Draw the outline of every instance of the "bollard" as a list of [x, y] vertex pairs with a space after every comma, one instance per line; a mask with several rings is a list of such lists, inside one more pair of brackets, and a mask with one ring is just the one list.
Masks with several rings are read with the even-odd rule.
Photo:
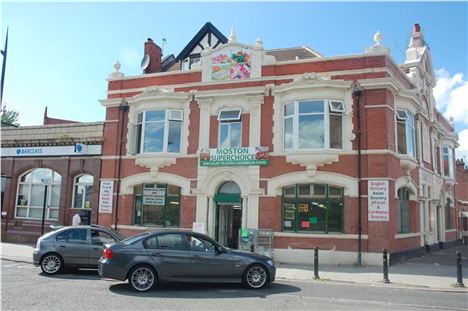
[[383, 274], [384, 276], [383, 283], [387, 283], [386, 284], [390, 283], [388, 276], [388, 253], [387, 249], [384, 249], [383, 252]]
[[315, 247], [314, 250], [314, 279], [321, 279], [319, 278], [318, 269], [318, 263], [319, 265], [318, 256], [318, 247]]
[[461, 253], [462, 252], [458, 251], [456, 253], [457, 275], [457, 282], [456, 287], [461, 287], [461, 288], [465, 287], [463, 283], [462, 268], [462, 260]]
[[255, 246], [256, 245], [252, 244], [250, 246], [250, 251], [253, 252], [255, 251]]

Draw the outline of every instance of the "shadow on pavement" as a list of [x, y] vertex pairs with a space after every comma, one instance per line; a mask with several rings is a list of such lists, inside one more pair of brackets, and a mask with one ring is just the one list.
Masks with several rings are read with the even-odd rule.
[[48, 275], [42, 272], [38, 275], [49, 278], [64, 279], [90, 279], [101, 280], [101, 278], [98, 274], [97, 270], [95, 269], [81, 269], [65, 268], [65, 270], [61, 273], [53, 275]]
[[149, 292], [141, 293], [132, 289], [128, 283], [120, 283], [110, 286], [110, 291], [114, 293], [122, 295], [149, 298], [174, 298], [181, 299], [206, 298], [210, 299], [217, 298], [223, 299], [238, 298], [266, 298], [270, 295], [298, 292], [302, 290], [298, 287], [284, 284], [274, 283], [262, 289], [253, 290], [244, 288], [241, 284], [197, 283], [160, 283]]

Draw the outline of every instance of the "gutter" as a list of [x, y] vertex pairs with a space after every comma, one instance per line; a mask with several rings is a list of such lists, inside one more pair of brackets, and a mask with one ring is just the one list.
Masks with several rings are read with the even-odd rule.
[[362, 89], [358, 83], [354, 84], [353, 93], [355, 100], [356, 98], [357, 126], [357, 146], [358, 150], [357, 164], [358, 186], [358, 255], [357, 262], [358, 266], [362, 266], [362, 191], [361, 189], [362, 181], [361, 158], [362, 160], [361, 139], [361, 127], [360, 104], [360, 99], [362, 95]]
[[123, 136], [124, 122], [125, 112], [128, 111], [128, 103], [124, 102], [126, 103], [119, 106], [119, 110], [121, 113], [120, 120], [120, 130], [119, 149], [118, 160], [117, 181], [116, 202], [115, 220], [114, 221], [115, 225], [114, 226], [114, 230], [117, 230], [118, 224], [119, 199], [120, 194], [121, 178], [121, 170], [122, 156], [123, 140]]

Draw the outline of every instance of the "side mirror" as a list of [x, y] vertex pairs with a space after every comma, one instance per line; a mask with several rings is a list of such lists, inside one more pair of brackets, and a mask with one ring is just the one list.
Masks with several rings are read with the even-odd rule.
[[227, 249], [221, 246], [218, 246], [217, 249], [217, 253], [220, 254], [226, 253], [228, 252]]

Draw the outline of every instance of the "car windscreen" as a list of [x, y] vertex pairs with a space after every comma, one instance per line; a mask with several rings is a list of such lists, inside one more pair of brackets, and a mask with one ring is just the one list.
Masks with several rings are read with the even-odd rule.
[[126, 239], [126, 237], [117, 231], [114, 230], [110, 228], [111, 229], [107, 229], [110, 231], [119, 239], [117, 240], [122, 240]]
[[141, 239], [151, 233], [149, 232], [146, 232], [133, 236], [127, 238], [122, 240], [121, 242], [128, 245], [129, 244], [131, 244]]

